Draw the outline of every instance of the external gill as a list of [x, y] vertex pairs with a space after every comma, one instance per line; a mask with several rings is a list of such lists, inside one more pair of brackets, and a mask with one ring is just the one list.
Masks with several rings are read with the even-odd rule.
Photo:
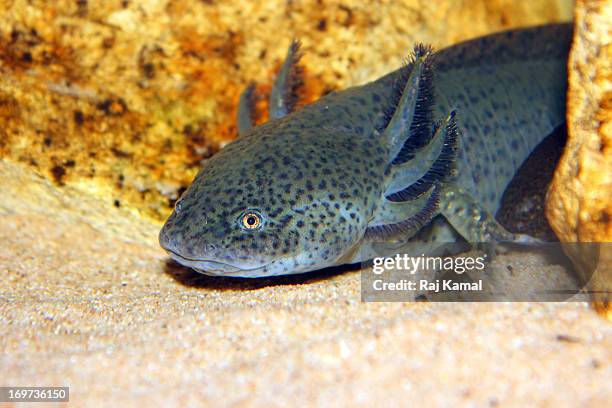
[[389, 167], [384, 192], [368, 226], [365, 236], [370, 239], [385, 239], [400, 235], [409, 238], [415, 234], [439, 213], [440, 194], [443, 186], [453, 171], [456, 158], [458, 139], [458, 130], [454, 111], [442, 122], [432, 127], [431, 107], [433, 103], [433, 71], [431, 49], [421, 46], [416, 46], [414, 54], [414, 61], [395, 110], [383, 132], [389, 147]]
[[301, 57], [300, 46], [300, 42], [294, 39], [289, 48], [282, 67], [275, 79], [269, 102], [269, 110], [270, 118], [280, 118], [285, 116], [294, 109], [298, 99], [298, 90], [303, 84], [303, 69], [299, 65], [299, 61]]
[[[269, 100], [269, 107], [268, 111], [270, 119], [276, 119], [281, 118], [292, 112], [295, 108], [299, 97], [299, 89], [303, 84], [303, 68], [298, 64], [301, 57], [300, 44], [298, 40], [293, 40], [290, 45], [285, 59], [281, 68], [275, 79]], [[253, 130], [256, 117], [256, 109], [255, 104], [257, 96], [255, 92], [255, 84], [252, 83], [241, 93], [238, 105], [237, 119], [238, 137], [242, 137], [248, 134]]]
[[410, 237], [414, 235], [434, 217], [438, 213], [441, 187], [438, 183], [435, 183], [428, 192], [412, 201], [404, 202], [394, 202], [384, 199], [380, 205], [374, 218], [371, 225], [366, 229], [365, 238], [371, 240], [384, 240], [400, 235], [403, 237]]
[[432, 186], [429, 191], [413, 200], [405, 202], [395, 202], [387, 200], [386, 199], [382, 201], [373, 218], [369, 223], [370, 227], [375, 227], [399, 223], [413, 217], [419, 213], [423, 208], [427, 206], [431, 198], [434, 197], [434, 193], [437, 195], [436, 189]]
[[434, 135], [430, 143], [418, 150], [413, 156], [413, 158], [403, 163], [391, 166], [390, 169], [389, 181], [386, 188], [385, 195], [392, 198], [393, 201], [402, 201], [397, 199], [402, 191], [415, 184], [422, 185], [434, 180], [441, 181], [437, 176], [444, 175], [446, 168], [446, 164], [452, 163], [454, 153], [456, 152], [457, 136], [455, 113], [453, 112], [445, 119], [444, 123], [438, 125], [434, 130]]
[[[416, 45], [413, 56], [413, 62], [402, 69], [399, 74], [399, 81], [395, 86], [399, 88], [394, 91], [400, 96], [395, 104], [395, 108], [383, 133], [387, 139], [393, 164], [401, 163], [415, 147], [419, 147], [427, 143], [431, 135], [431, 113], [433, 102], [433, 66], [431, 49], [421, 45]], [[401, 80], [407, 69], [411, 70], [407, 80]]]
[[[420, 195], [427, 191], [434, 183], [438, 183], [443, 184], [452, 178], [455, 168], [459, 139], [459, 133], [457, 125], [455, 111], [452, 111], [445, 120], [442, 125], [437, 125], [437, 129], [433, 140], [430, 144], [415, 152], [413, 159], [403, 164], [391, 167], [392, 174], [396, 174], [393, 193], [388, 187], [387, 192], [387, 198], [392, 201], [404, 201]], [[437, 157], [430, 167], [422, 161], [429, 162], [430, 157], [424, 157], [427, 153], [431, 154], [429, 146], [435, 145], [439, 138], [443, 141]], [[411, 177], [417, 174], [422, 174], [421, 178], [415, 179]], [[405, 187], [401, 189], [400, 181], [403, 181]], [[410, 164], [414, 164], [415, 168], [411, 168]]]
[[246, 135], [253, 129], [256, 118], [256, 104], [255, 83], [250, 83], [240, 96], [237, 111], [237, 122], [238, 136], [240, 137]]

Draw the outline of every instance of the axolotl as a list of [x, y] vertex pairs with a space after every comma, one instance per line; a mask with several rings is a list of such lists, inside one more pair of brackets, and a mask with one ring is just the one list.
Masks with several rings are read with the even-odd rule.
[[272, 89], [269, 102], [269, 122], [254, 126], [254, 87], [250, 85], [240, 97], [237, 122], [238, 137], [207, 161], [180, 199], [159, 234], [159, 242], [175, 261], [206, 274], [239, 277], [258, 277], [301, 273], [370, 259], [376, 254], [396, 254], [398, 246], [421, 255], [449, 242], [530, 242], [530, 237], [509, 232], [494, 219], [505, 188], [530, 152], [549, 134], [565, 122], [566, 64], [573, 29], [567, 23], [507, 31], [474, 39], [435, 52], [429, 47], [417, 45], [405, 65], [373, 82], [330, 93], [311, 104], [296, 108], [296, 87], [301, 80], [298, 62], [301, 53], [297, 42], [292, 43]]

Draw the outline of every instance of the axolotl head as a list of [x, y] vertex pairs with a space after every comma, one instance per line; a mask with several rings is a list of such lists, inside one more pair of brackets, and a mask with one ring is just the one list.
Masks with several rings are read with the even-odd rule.
[[367, 227], [366, 182], [350, 179], [358, 176], [350, 167], [351, 163], [339, 163], [337, 157], [338, 146], [319, 146], [312, 139], [307, 145], [294, 142], [295, 135], [285, 132], [266, 132], [262, 129], [262, 135], [252, 135], [234, 141], [209, 160], [177, 203], [173, 212], [159, 234], [160, 245], [178, 262], [206, 274], [242, 277], [256, 277], [306, 272], [334, 265], [357, 244]]

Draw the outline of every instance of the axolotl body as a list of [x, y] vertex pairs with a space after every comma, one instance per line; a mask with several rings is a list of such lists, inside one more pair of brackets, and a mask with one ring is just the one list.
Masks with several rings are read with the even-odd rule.
[[478, 38], [435, 52], [424, 46], [416, 46], [410, 59], [403, 67], [371, 83], [328, 94], [311, 104], [295, 109], [299, 51], [297, 43], [292, 44], [270, 95], [270, 121], [254, 127], [253, 86], [242, 94], [238, 111], [239, 136], [206, 163], [172, 211], [159, 236], [160, 245], [178, 262], [206, 274], [241, 277], [257, 277], [299, 273], [371, 259], [375, 254], [396, 253], [398, 246], [421, 255], [449, 242], [529, 242], [530, 237], [507, 232], [494, 218], [504, 191], [517, 169], [539, 143], [565, 120], [566, 64], [572, 30], [568, 23], [509, 31]]

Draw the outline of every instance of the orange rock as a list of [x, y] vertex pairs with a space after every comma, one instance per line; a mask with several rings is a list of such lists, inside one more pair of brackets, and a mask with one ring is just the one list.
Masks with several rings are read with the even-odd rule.
[[[575, 20], [576, 30], [569, 63], [568, 124], [568, 142], [551, 187], [547, 208], [547, 215], [552, 227], [563, 242], [612, 242], [612, 2], [604, 0], [581, 0], [576, 3]], [[589, 281], [589, 289], [599, 292], [595, 296], [599, 310], [606, 311], [610, 319], [610, 295], [612, 288], [612, 246], [602, 246], [598, 254], [583, 254], [567, 245], [567, 251], [585, 281]]]

